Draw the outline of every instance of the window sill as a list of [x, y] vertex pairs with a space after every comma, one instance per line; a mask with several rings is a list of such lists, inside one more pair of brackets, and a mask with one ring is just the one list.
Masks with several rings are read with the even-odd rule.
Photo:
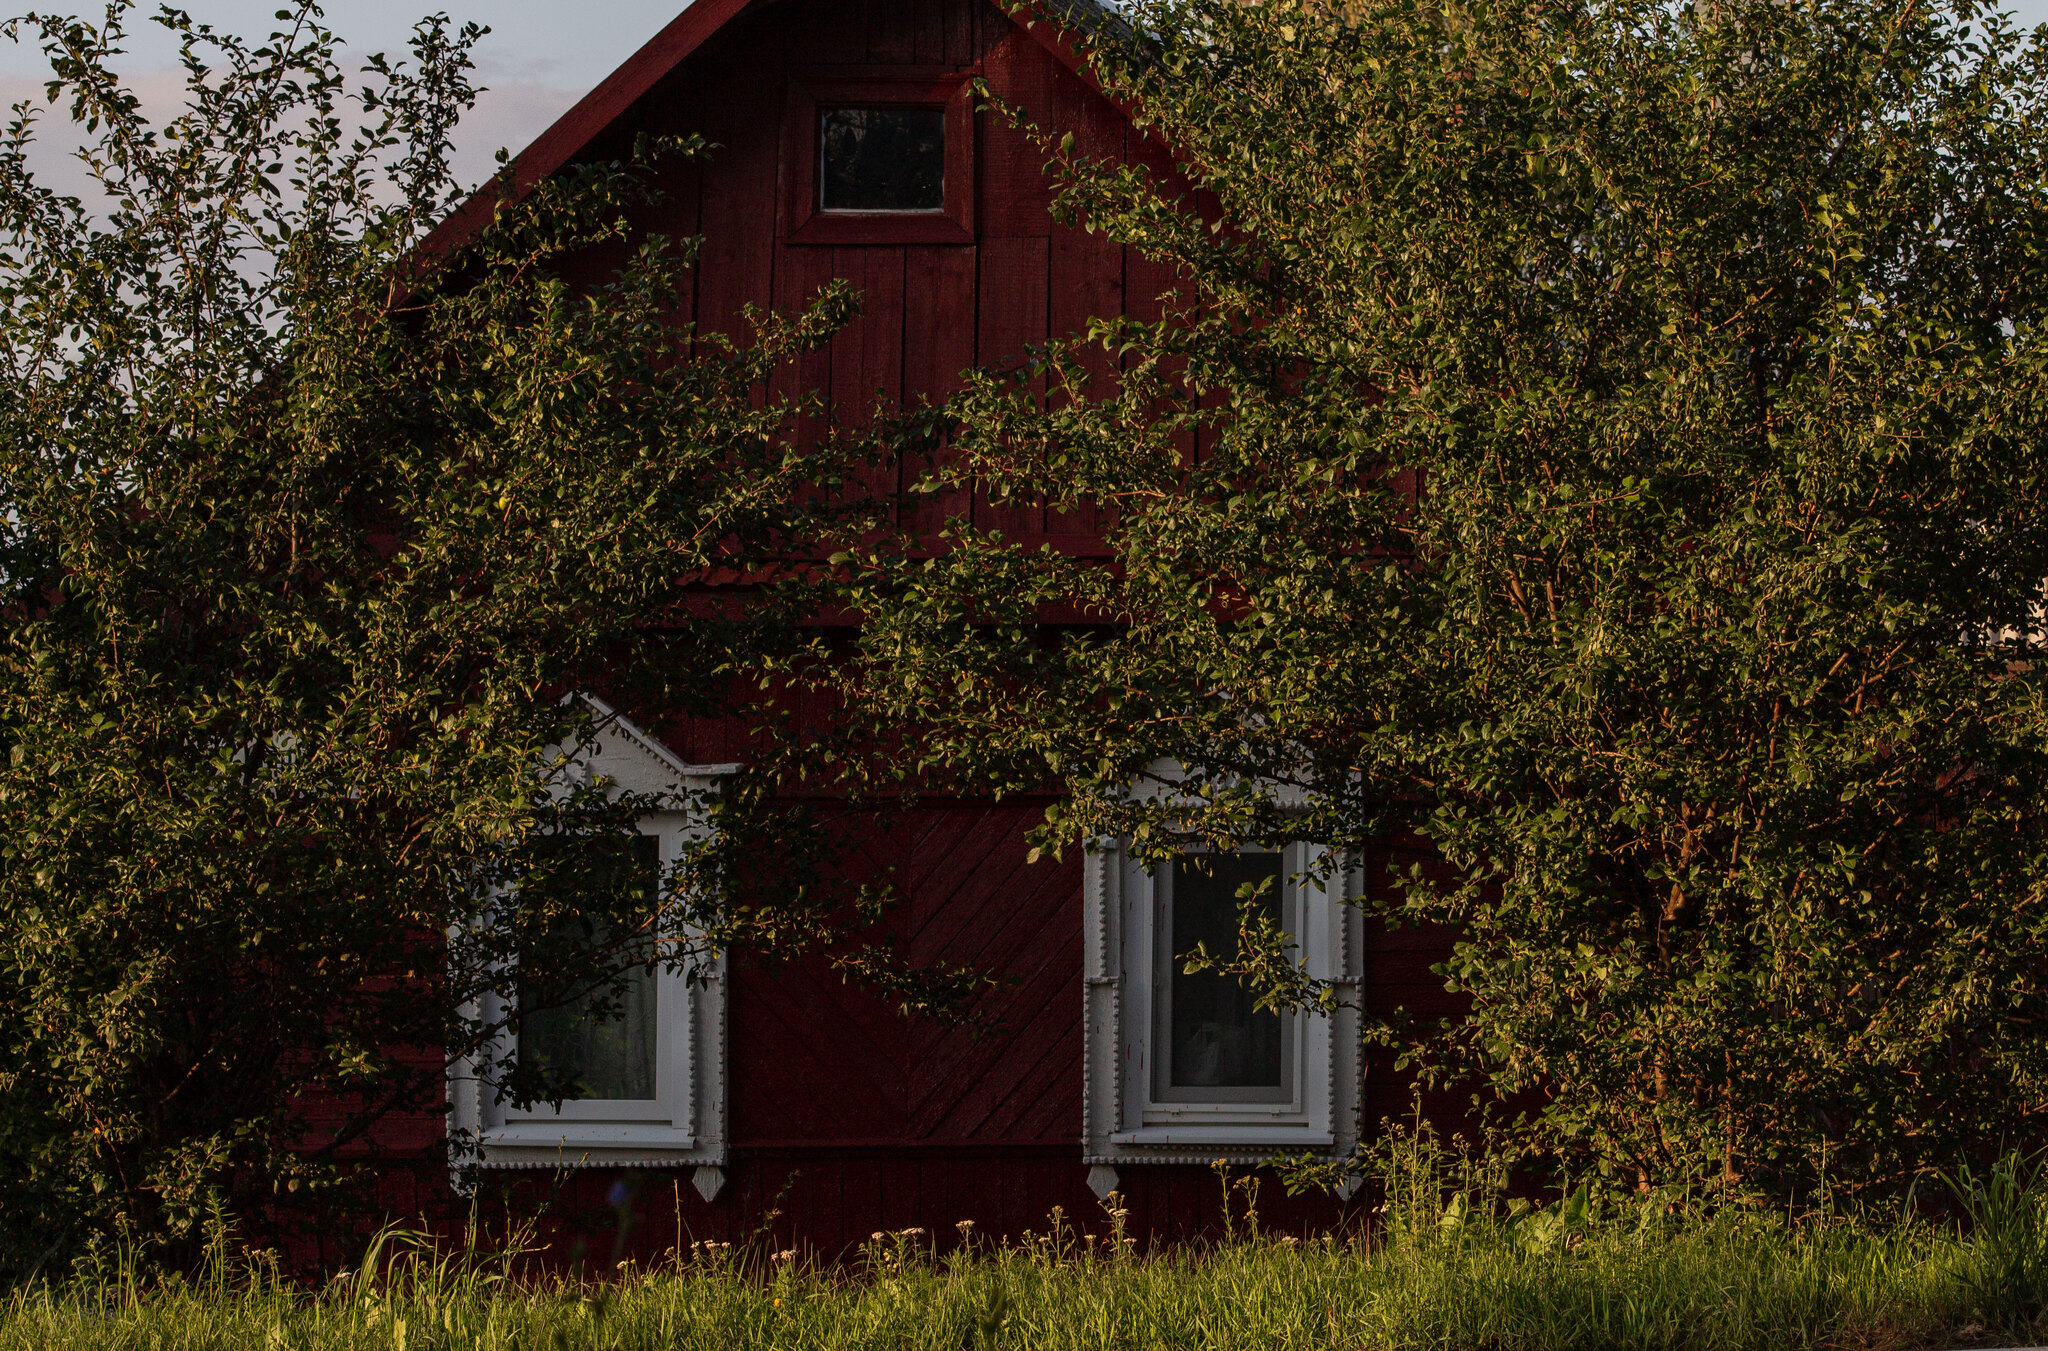
[[1173, 1125], [1145, 1127], [1111, 1134], [1108, 1141], [1114, 1145], [1138, 1146], [1167, 1145], [1289, 1145], [1312, 1149], [1332, 1147], [1336, 1139], [1329, 1130], [1317, 1131], [1306, 1126], [1280, 1125]]
[[687, 1150], [695, 1148], [695, 1138], [691, 1131], [649, 1124], [610, 1124], [587, 1122], [514, 1122], [486, 1130], [480, 1142], [485, 1147], [560, 1148], [564, 1150], [651, 1147]]

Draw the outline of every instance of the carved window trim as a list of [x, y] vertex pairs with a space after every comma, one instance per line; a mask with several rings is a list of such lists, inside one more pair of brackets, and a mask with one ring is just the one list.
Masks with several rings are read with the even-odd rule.
[[[1271, 1103], [1195, 1103], [1157, 1100], [1152, 1089], [1155, 1030], [1151, 995], [1161, 977], [1156, 921], [1160, 911], [1159, 877], [1131, 856], [1124, 841], [1104, 838], [1090, 843], [1084, 875], [1085, 953], [1084, 987], [1084, 1161], [1090, 1164], [1256, 1162], [1284, 1155], [1348, 1156], [1357, 1144], [1362, 1080], [1360, 1015], [1357, 1006], [1363, 959], [1363, 928], [1354, 909], [1361, 879], [1354, 860], [1338, 859], [1328, 892], [1290, 880], [1322, 853], [1321, 846], [1294, 844], [1281, 851], [1298, 918], [1298, 950], [1311, 975], [1335, 983], [1341, 1006], [1333, 1014], [1295, 1013], [1296, 1092], [1290, 1101]], [[1114, 1172], [1097, 1167], [1113, 1187]]]
[[[690, 977], [664, 969], [657, 972], [657, 1097], [649, 1102], [588, 1101], [517, 1111], [497, 1100], [495, 1086], [482, 1078], [479, 1056], [452, 1061], [448, 1073], [451, 1142], [456, 1145], [453, 1180], [463, 1190], [471, 1170], [579, 1167], [671, 1167], [698, 1164], [696, 1184], [708, 1201], [722, 1187], [727, 1148], [727, 1000], [723, 954]], [[628, 791], [692, 794], [714, 791], [737, 765], [689, 765], [606, 705], [585, 696], [607, 725], [581, 767]], [[680, 811], [643, 816], [638, 829], [658, 839], [659, 858], [667, 866], [703, 824]], [[505, 995], [493, 995], [467, 1013], [496, 1021], [503, 1016]], [[489, 1061], [503, 1061], [513, 1047], [493, 1047]]]

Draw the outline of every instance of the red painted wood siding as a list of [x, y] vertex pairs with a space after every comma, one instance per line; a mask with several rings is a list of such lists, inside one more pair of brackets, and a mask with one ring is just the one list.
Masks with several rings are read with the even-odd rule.
[[[594, 1261], [609, 1252], [618, 1217], [603, 1198], [617, 1176], [634, 1186], [635, 1252], [648, 1256], [683, 1238], [742, 1239], [768, 1221], [774, 1241], [835, 1255], [875, 1230], [920, 1226], [947, 1241], [962, 1218], [990, 1237], [1044, 1229], [1053, 1206], [1097, 1233], [1104, 1226], [1081, 1160], [1081, 910], [1079, 861], [1026, 863], [1025, 835], [1042, 808], [1030, 803], [953, 802], [916, 811], [874, 838], [858, 865], [901, 877], [909, 900], [889, 921], [913, 960], [977, 964], [1006, 982], [986, 1003], [1002, 1030], [982, 1037], [905, 1021], [816, 962], [769, 969], [735, 958], [729, 1012], [730, 1182], [716, 1202], [704, 1203], [681, 1175], [593, 1170], [560, 1183], [536, 1174], [494, 1175], [480, 1204], [527, 1213], [552, 1193], [555, 1233], [584, 1240]], [[591, 156], [617, 155], [637, 132], [701, 133], [718, 147], [707, 161], [672, 174], [669, 200], [640, 222], [649, 230], [704, 238], [688, 319], [702, 331], [745, 337], [744, 305], [795, 309], [831, 278], [848, 278], [863, 294], [862, 318], [784, 379], [784, 391], [828, 390], [845, 418], [860, 418], [874, 396], [911, 401], [952, 391], [965, 368], [1013, 363], [1027, 345], [1081, 330], [1095, 316], [1155, 312], [1172, 276], [1102, 236], [1054, 224], [1040, 156], [1023, 137], [987, 114], [978, 116], [975, 244], [797, 247], [783, 242], [779, 180], [787, 81], [798, 71], [834, 66], [941, 65], [983, 73], [996, 93], [1100, 156], [1171, 167], [1109, 104], [986, 0], [784, 0], [754, 9], [717, 33], [589, 147]], [[908, 524], [930, 531], [951, 513], [1078, 554], [1099, 550], [1104, 518], [1091, 508], [1065, 514], [962, 492], [944, 500], [904, 499]], [[1134, 1233], [1165, 1239], [1213, 1228], [1221, 1209], [1215, 1177], [1199, 1167], [1133, 1166], [1122, 1169]], [[1440, 980], [1426, 970], [1445, 948], [1444, 935], [1411, 931], [1369, 939], [1365, 988], [1373, 1005], [1431, 1015], [1447, 1007]], [[706, 763], [747, 758], [744, 727], [676, 719], [658, 730], [681, 756]], [[1301, 1231], [1359, 1222], [1359, 1209], [1323, 1197], [1287, 1198], [1269, 1182], [1260, 1205], [1269, 1225]], [[444, 1175], [424, 1167], [394, 1169], [386, 1180], [394, 1210], [431, 1213], [449, 1201]], [[1408, 1115], [1409, 1092], [1384, 1063], [1369, 1072], [1367, 1121]], [[878, 486], [900, 493], [912, 468], [886, 472]]]
[[1075, 1146], [1080, 1123], [1081, 887], [1078, 858], [1027, 864], [1026, 833], [1041, 815], [1038, 806], [963, 804], [921, 810], [870, 843], [866, 862], [876, 871], [899, 866], [909, 900], [887, 920], [912, 962], [974, 965], [1009, 982], [984, 999], [982, 1010], [998, 1027], [982, 1035], [905, 1020], [815, 962], [761, 969], [736, 958], [731, 986], [728, 1083], [731, 1138], [735, 1151], [1043, 1146]]
[[[1010, 1231], [1038, 1222], [1080, 1182], [1080, 882], [1077, 860], [1026, 866], [1024, 834], [1039, 817], [1038, 806], [978, 803], [927, 809], [870, 844], [868, 867], [900, 870], [910, 901], [891, 921], [913, 960], [974, 963], [1010, 982], [987, 1002], [1003, 1031], [982, 1037], [908, 1023], [816, 962], [765, 970], [737, 959], [731, 989], [728, 1080], [736, 1195], [773, 1159], [804, 1174], [788, 1204], [799, 1233], [828, 1247], [882, 1225], [885, 1214], [924, 1214], [927, 1197], [953, 1197]], [[986, 0], [785, 0], [733, 21], [655, 90], [593, 150], [614, 154], [635, 131], [698, 132], [720, 147], [651, 228], [704, 236], [693, 319], [701, 330], [743, 337], [745, 304], [794, 310], [835, 277], [849, 280], [862, 294], [863, 315], [783, 381], [782, 393], [826, 389], [844, 419], [861, 419], [876, 397], [907, 402], [949, 394], [966, 368], [1013, 363], [1026, 347], [1122, 311], [1126, 282], [1125, 250], [1096, 236], [1054, 225], [1041, 157], [1023, 136], [987, 113], [976, 118], [976, 242], [971, 245], [791, 246], [779, 190], [787, 81], [820, 68], [942, 65], [983, 74], [997, 95], [1117, 161], [1127, 152], [1127, 120]], [[1100, 547], [1093, 514], [1049, 521], [1042, 506], [997, 505], [965, 492], [940, 501], [910, 499], [911, 523], [930, 530], [957, 513], [1031, 543], [1058, 536], [1068, 549]], [[1006, 1185], [1011, 1163], [1051, 1151], [1075, 1177], [1044, 1195]], [[737, 729], [697, 726], [679, 734], [679, 752], [706, 760], [745, 758]], [[942, 1158], [953, 1174], [980, 1178], [985, 1194], [924, 1176]], [[907, 466], [875, 485], [899, 494], [917, 466]]]
[[[845, 1257], [878, 1230], [924, 1229], [942, 1251], [958, 1245], [958, 1221], [969, 1220], [981, 1240], [1047, 1232], [1054, 1206], [1078, 1233], [1103, 1235], [1109, 1223], [1069, 1145], [993, 1150], [968, 1149], [755, 1151], [734, 1156], [724, 1193], [708, 1204], [692, 1188], [688, 1174], [588, 1169], [560, 1179], [536, 1173], [507, 1173], [489, 1179], [473, 1204], [481, 1232], [494, 1237], [512, 1222], [535, 1222], [548, 1261], [563, 1265], [581, 1256], [594, 1268], [606, 1267], [618, 1238], [620, 1212], [612, 1205], [612, 1186], [623, 1179], [629, 1191], [626, 1253], [643, 1263], [661, 1260], [680, 1242], [761, 1240], [777, 1249], [796, 1247], [827, 1260]], [[1220, 1233], [1221, 1193], [1215, 1173], [1199, 1166], [1150, 1166], [1123, 1170], [1129, 1232], [1147, 1246]], [[1288, 1197], [1274, 1176], [1265, 1174], [1256, 1200], [1263, 1232], [1309, 1235], [1363, 1230], [1373, 1203], [1364, 1193], [1347, 1205], [1322, 1195]], [[440, 1216], [451, 1229], [469, 1221], [469, 1208], [451, 1214], [445, 1176], [433, 1168], [393, 1166], [384, 1177], [382, 1208], [398, 1216]], [[295, 1247], [307, 1273], [330, 1275], [360, 1259], [361, 1237], [326, 1230], [304, 1234]], [[1235, 1220], [1242, 1229], [1244, 1196], [1232, 1197]]]
[[[950, 393], [965, 368], [1013, 363], [1026, 345], [1084, 330], [1090, 318], [1123, 312], [1129, 261], [1122, 245], [1053, 222], [1042, 158], [1023, 136], [989, 114], [977, 116], [976, 243], [969, 245], [802, 246], [787, 243], [778, 186], [787, 82], [801, 71], [939, 64], [984, 75], [996, 94], [1111, 160], [1122, 161], [1132, 132], [1123, 116], [986, 0], [785, 0], [738, 18], [703, 46], [591, 147], [594, 154], [619, 153], [637, 131], [699, 133], [719, 147], [701, 168], [675, 175], [674, 200], [646, 217], [647, 228], [704, 238], [691, 319], [702, 331], [744, 337], [744, 304], [794, 311], [831, 279], [849, 280], [862, 295], [863, 314], [829, 346], [783, 376], [777, 391], [827, 390], [846, 420], [862, 419], [877, 397], [909, 403]], [[1096, 516], [1088, 511], [1049, 520], [1042, 505], [997, 505], [962, 495], [957, 500], [912, 502], [915, 523], [933, 526], [956, 512], [1033, 544], [1054, 538], [1084, 553], [1099, 546]], [[883, 472], [878, 486], [898, 493], [918, 466]]]

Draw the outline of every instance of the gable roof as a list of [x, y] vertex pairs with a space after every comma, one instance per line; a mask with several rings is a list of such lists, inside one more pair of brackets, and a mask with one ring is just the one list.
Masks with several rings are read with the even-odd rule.
[[[586, 147], [723, 28], [764, 0], [686, 0], [687, 8], [557, 120], [512, 161], [509, 195], [500, 177], [482, 187], [431, 231], [419, 246], [418, 257], [437, 261], [460, 249], [474, 233], [488, 223], [501, 203], [522, 199], [531, 189], [573, 161]], [[1122, 19], [1102, 0], [1040, 0], [1039, 9], [1058, 15], [1052, 23], [1014, 15], [1018, 25], [1067, 68], [1088, 79], [1072, 36], [1122, 26]], [[989, 0], [1000, 8], [1009, 8], [1013, 0]]]

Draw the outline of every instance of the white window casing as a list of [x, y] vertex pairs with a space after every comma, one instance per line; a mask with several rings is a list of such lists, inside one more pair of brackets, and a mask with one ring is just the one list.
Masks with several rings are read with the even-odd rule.
[[[479, 1076], [479, 1057], [460, 1058], [449, 1066], [450, 1136], [475, 1143], [473, 1158], [457, 1158], [459, 1187], [470, 1169], [552, 1169], [564, 1167], [697, 1167], [696, 1184], [709, 1200], [723, 1180], [718, 1170], [726, 1158], [726, 981], [721, 953], [689, 974], [658, 965], [652, 977], [655, 997], [655, 1086], [651, 1099], [586, 1099], [519, 1110], [498, 1099], [496, 1086]], [[615, 793], [664, 794], [695, 802], [738, 766], [685, 764], [665, 747], [601, 703], [585, 696], [603, 721], [595, 743], [573, 768], [578, 776], [601, 775]], [[655, 839], [661, 865], [669, 867], [706, 825], [681, 809], [642, 816], [637, 828]], [[469, 1010], [490, 1022], [501, 1022], [509, 1011], [510, 979], [506, 991], [486, 997], [484, 1008]], [[516, 1057], [516, 1038], [509, 1033], [490, 1059], [501, 1064]]]
[[1339, 858], [1323, 886], [1314, 878], [1325, 852], [1315, 844], [1291, 844], [1281, 850], [1281, 916], [1309, 976], [1333, 984], [1339, 1007], [1332, 1014], [1293, 1011], [1283, 1053], [1289, 1057], [1282, 1090], [1266, 1101], [1188, 1101], [1188, 1094], [1163, 1089], [1157, 1061], [1164, 1052], [1156, 1002], [1170, 986], [1173, 959], [1162, 928], [1174, 871], [1163, 864], [1150, 871], [1116, 839], [1090, 843], [1084, 874], [1084, 1161], [1091, 1164], [1255, 1162], [1304, 1153], [1348, 1157], [1358, 1140], [1362, 1046], [1358, 1002], [1363, 936], [1355, 904], [1361, 877], [1353, 861]]

